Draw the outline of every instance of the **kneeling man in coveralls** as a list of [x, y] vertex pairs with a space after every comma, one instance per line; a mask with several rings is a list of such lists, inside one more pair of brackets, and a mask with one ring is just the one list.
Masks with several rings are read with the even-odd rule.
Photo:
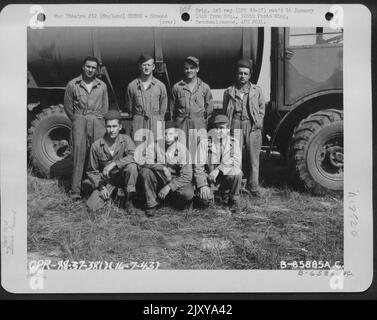
[[106, 132], [104, 136], [93, 143], [90, 150], [90, 158], [89, 169], [87, 174], [95, 189], [87, 201], [88, 208], [94, 211], [103, 208], [107, 200], [109, 200], [114, 191], [117, 189], [119, 195], [125, 195], [125, 208], [130, 213], [134, 213], [134, 207], [132, 202], [136, 191], [136, 183], [138, 175], [138, 167], [134, 159], [135, 144], [128, 135], [119, 134], [122, 127], [120, 120], [121, 116], [117, 110], [111, 110], [105, 116], [105, 122]]
[[[146, 156], [147, 160], [140, 172], [140, 179], [142, 188], [145, 194], [146, 202], [146, 215], [151, 216], [155, 215], [156, 208], [160, 201], [168, 197], [176, 203], [179, 207], [183, 208], [191, 205], [194, 194], [194, 188], [192, 184], [193, 170], [187, 149], [184, 144], [177, 141], [178, 137], [178, 131], [175, 123], [171, 121], [165, 123], [165, 150], [157, 150]], [[163, 160], [158, 164], [156, 159]]]
[[241, 209], [240, 204], [240, 194], [242, 178], [242, 172], [241, 168], [242, 156], [238, 140], [230, 135], [230, 129], [228, 116], [219, 114], [215, 118], [214, 123], [215, 127], [213, 134], [210, 133], [209, 139], [202, 139], [198, 147], [197, 163], [194, 168], [194, 175], [197, 189], [199, 190], [199, 197], [203, 204], [208, 205], [213, 198], [213, 195], [210, 186], [219, 185], [219, 193], [223, 198], [228, 195], [228, 204], [234, 213], [240, 213]]

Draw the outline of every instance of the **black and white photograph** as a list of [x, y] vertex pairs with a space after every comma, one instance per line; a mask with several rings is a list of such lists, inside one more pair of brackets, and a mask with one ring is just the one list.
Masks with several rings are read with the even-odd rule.
[[[161, 28], [48, 28], [28, 31], [28, 143], [30, 163], [28, 177], [28, 251], [30, 259], [85, 261], [131, 262], [165, 269], [279, 269], [282, 261], [318, 261], [343, 264], [343, 30], [315, 27], [309, 28]], [[205, 148], [197, 131], [225, 128], [224, 146], [214, 163], [181, 160], [176, 129], [182, 130], [186, 137], [179, 145], [192, 151], [189, 134]], [[141, 153], [149, 147], [140, 130], [147, 129], [154, 135], [149, 145], [159, 144], [163, 161], [146, 163]], [[157, 132], [158, 122], [164, 123], [165, 132]], [[232, 148], [237, 141], [240, 148]]]
[[[147, 277], [158, 277], [158, 272], [173, 271], [246, 271], [284, 271], [294, 273], [298, 280], [315, 276], [330, 278], [335, 269], [352, 278], [352, 271], [345, 267], [347, 239], [359, 237], [357, 203], [360, 189], [345, 189], [347, 141], [345, 86], [344, 40], [347, 35], [347, 26], [333, 26], [327, 23], [267, 25], [258, 20], [255, 27], [237, 23], [220, 23], [219, 9], [209, 7], [203, 11], [190, 9], [192, 19], [206, 13], [217, 25], [185, 25], [185, 10], [181, 8], [180, 22], [175, 25], [102, 25], [89, 22], [106, 17], [99, 11], [87, 12], [84, 25], [48, 25], [49, 10], [37, 16], [36, 23], [47, 22], [43, 27], [26, 26], [25, 76], [24, 136], [26, 173], [26, 223], [23, 246], [26, 250], [26, 269], [57, 274], [74, 271], [87, 275], [91, 272], [112, 273], [150, 272]], [[285, 9], [246, 10], [234, 8], [234, 14], [241, 12], [243, 17], [253, 19], [281, 16]], [[149, 15], [167, 24], [167, 18], [157, 12]], [[120, 13], [111, 17], [123, 19]]]

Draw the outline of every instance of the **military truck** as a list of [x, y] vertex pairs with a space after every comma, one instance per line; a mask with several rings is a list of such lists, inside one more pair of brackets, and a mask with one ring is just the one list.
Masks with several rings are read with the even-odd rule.
[[[200, 77], [211, 86], [217, 111], [221, 112], [223, 91], [234, 82], [234, 64], [242, 55], [251, 58], [255, 63], [251, 81], [261, 87], [268, 102], [264, 124], [264, 147], [268, 152], [279, 151], [286, 160], [294, 178], [305, 188], [314, 192], [339, 191], [343, 189], [343, 40], [343, 31], [324, 28], [236, 28], [232, 27], [198, 28], [108, 27], [104, 28], [92, 27], [49, 27], [44, 29], [28, 30], [27, 58], [28, 136], [29, 159], [33, 167], [46, 177], [69, 175], [72, 169], [70, 153], [70, 138], [71, 122], [64, 113], [63, 104], [64, 92], [67, 82], [81, 73], [82, 58], [92, 54], [101, 60], [99, 76], [108, 86], [110, 107], [124, 111], [126, 87], [128, 83], [138, 75], [137, 60], [141, 53], [154, 53], [156, 66], [155, 76], [164, 82], [169, 92], [173, 84], [182, 77], [182, 62], [187, 55], [194, 55], [200, 59]], [[129, 116], [123, 112], [125, 123]]]

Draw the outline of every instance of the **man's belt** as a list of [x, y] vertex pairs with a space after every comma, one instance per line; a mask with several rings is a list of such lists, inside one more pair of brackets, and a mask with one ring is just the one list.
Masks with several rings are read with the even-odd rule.
[[238, 120], [249, 120], [249, 117], [241, 115], [243, 114], [241, 113], [234, 113], [233, 118], [233, 119]]
[[148, 117], [148, 118], [152, 116], [160, 115], [160, 113], [158, 112], [154, 112], [144, 113], [138, 112], [133, 115], [136, 116]]
[[205, 119], [204, 114], [202, 113], [195, 113], [191, 114], [181, 114], [177, 116], [177, 118], [186, 119]]
[[93, 116], [99, 118], [103, 118], [104, 115], [100, 112], [92, 110], [75, 110], [74, 115], [89, 116]]

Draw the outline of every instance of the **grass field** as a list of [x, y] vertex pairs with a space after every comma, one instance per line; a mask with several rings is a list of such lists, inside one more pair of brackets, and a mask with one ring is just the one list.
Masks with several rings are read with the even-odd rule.
[[191, 213], [166, 208], [160, 209], [155, 217], [149, 219], [142, 213], [130, 216], [111, 203], [99, 215], [89, 217], [84, 203], [71, 201], [65, 191], [66, 181], [46, 180], [28, 174], [28, 259], [48, 259], [55, 261], [68, 259], [76, 261], [138, 262], [147, 261], [160, 262], [160, 269], [278, 269], [281, 261], [309, 260], [328, 261], [332, 266], [335, 261], [343, 261], [343, 198], [339, 196], [316, 197], [309, 194], [295, 191], [286, 185], [287, 174], [281, 160], [278, 158], [262, 162], [261, 182], [263, 195], [261, 199], [255, 200], [246, 195], [242, 196], [243, 213], [234, 215], [225, 207], [218, 204], [206, 210], [194, 209]]

